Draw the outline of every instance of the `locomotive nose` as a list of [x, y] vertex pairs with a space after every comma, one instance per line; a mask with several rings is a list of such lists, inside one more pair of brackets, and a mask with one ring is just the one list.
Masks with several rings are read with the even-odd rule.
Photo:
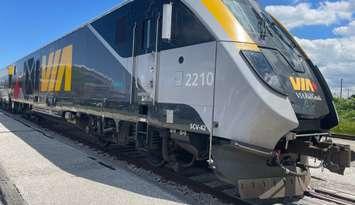
[[[270, 71], [273, 68], [263, 69], [258, 74], [251, 66], [242, 55], [235, 55], [236, 51], [235, 43], [231, 42], [220, 42], [217, 48], [216, 78], [215, 81], [215, 102], [214, 113], [215, 121], [219, 122], [219, 126], [213, 130], [216, 136], [220, 136], [240, 142], [253, 145], [267, 149], [273, 150], [278, 141], [287, 133], [291, 130], [297, 128], [299, 124], [293, 108], [287, 96], [275, 90], [262, 78], [261, 73], [267, 80], [270, 76], [270, 81], [274, 80]], [[257, 66], [263, 65], [259, 61], [261, 53], [259, 54], [252, 54], [252, 58], [256, 59]], [[266, 57], [262, 57], [263, 64], [268, 63]], [[275, 72], [273, 76], [278, 77]]]
[[[310, 130], [309, 127], [305, 128], [303, 127], [307, 125], [313, 124], [311, 130], [316, 131], [324, 129], [329, 129], [337, 125], [337, 116], [332, 101], [332, 96], [326, 83], [317, 67], [313, 65], [311, 61], [301, 56], [284, 54], [278, 50], [266, 49], [262, 49], [262, 53], [263, 53], [277, 75], [283, 90], [287, 95], [290, 101], [300, 123], [299, 130]], [[328, 119], [321, 121], [327, 116]]]

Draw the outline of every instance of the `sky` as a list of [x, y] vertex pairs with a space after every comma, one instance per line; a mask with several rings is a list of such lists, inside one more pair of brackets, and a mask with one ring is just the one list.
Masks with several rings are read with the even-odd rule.
[[[355, 0], [259, 0], [260, 4], [270, 13], [277, 18], [288, 28], [316, 65], [318, 65], [329, 84], [334, 94], [339, 94], [340, 80], [343, 77], [345, 89], [343, 93], [347, 94], [347, 88], [355, 95]], [[73, 30], [88, 21], [110, 9], [121, 2], [119, 0], [93, 0], [89, 1], [85, 0], [62, 0], [52, 4], [50, 1], [40, 0], [22, 1], [24, 0], [0, 0], [0, 68], [4, 67], [18, 59], [28, 54]]]

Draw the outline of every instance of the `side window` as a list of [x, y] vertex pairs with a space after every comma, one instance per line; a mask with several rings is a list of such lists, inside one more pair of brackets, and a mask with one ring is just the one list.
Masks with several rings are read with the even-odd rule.
[[167, 49], [192, 45], [207, 42], [215, 40], [212, 35], [207, 29], [200, 21], [191, 10], [180, 1], [177, 1], [174, 5], [173, 9], [172, 30], [172, 38], [171, 42], [167, 43], [163, 43], [163, 47]]
[[129, 55], [130, 51], [130, 45], [131, 43], [129, 39], [130, 32], [129, 30], [130, 28], [127, 17], [126, 16], [122, 16], [117, 19], [116, 30], [116, 45], [118, 49], [118, 53], [124, 56], [127, 55]]
[[133, 25], [131, 21], [131, 4], [128, 4], [98, 19], [91, 24], [94, 28], [103, 38], [120, 56], [124, 57], [128, 57], [131, 55], [132, 39], [132, 31]]
[[128, 35], [127, 31], [128, 27], [127, 19], [124, 15], [124, 17], [119, 17], [117, 21], [116, 38], [116, 40], [118, 47], [127, 41], [127, 35]]
[[145, 52], [146, 53], [153, 51], [155, 47], [156, 29], [156, 21], [152, 18], [148, 19], [146, 19], [143, 24], [143, 30], [142, 47], [141, 47]]
[[150, 19], [148, 19], [144, 22], [143, 27], [143, 35], [142, 48], [145, 50], [149, 50], [147, 49], [151, 48], [151, 37], [152, 31], [151, 33], [152, 27], [152, 20]]

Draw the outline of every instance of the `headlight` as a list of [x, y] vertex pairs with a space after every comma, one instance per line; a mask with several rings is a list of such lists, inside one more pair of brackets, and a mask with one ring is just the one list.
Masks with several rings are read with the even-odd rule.
[[249, 65], [266, 84], [276, 91], [284, 95], [287, 95], [284, 88], [283, 87], [278, 76], [275, 72], [270, 64], [266, 58], [261, 52], [249, 51], [241, 51], [242, 56], [243, 56]]

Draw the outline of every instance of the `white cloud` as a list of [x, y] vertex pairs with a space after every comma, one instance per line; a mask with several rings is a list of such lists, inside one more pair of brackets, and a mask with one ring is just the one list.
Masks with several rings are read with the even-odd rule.
[[318, 65], [323, 74], [327, 80], [332, 89], [335, 90], [340, 87], [340, 79], [343, 78], [344, 80], [344, 87], [354, 89], [355, 87], [355, 44], [352, 42], [355, 42], [355, 36], [352, 36], [344, 38], [335, 38], [312, 40], [295, 38], [301, 45], [305, 50], [306, 52], [316, 65]]
[[266, 11], [272, 14], [290, 29], [306, 25], [330, 25], [335, 23], [341, 20], [351, 20], [353, 13], [355, 9], [355, 0], [343, 0], [332, 2], [328, 1], [320, 2], [317, 8], [312, 8], [311, 3], [301, 3], [294, 5], [274, 5], [265, 7]]
[[352, 21], [346, 26], [344, 26], [338, 27], [333, 30], [334, 34], [342, 36], [355, 36], [355, 20], [353, 21]]

